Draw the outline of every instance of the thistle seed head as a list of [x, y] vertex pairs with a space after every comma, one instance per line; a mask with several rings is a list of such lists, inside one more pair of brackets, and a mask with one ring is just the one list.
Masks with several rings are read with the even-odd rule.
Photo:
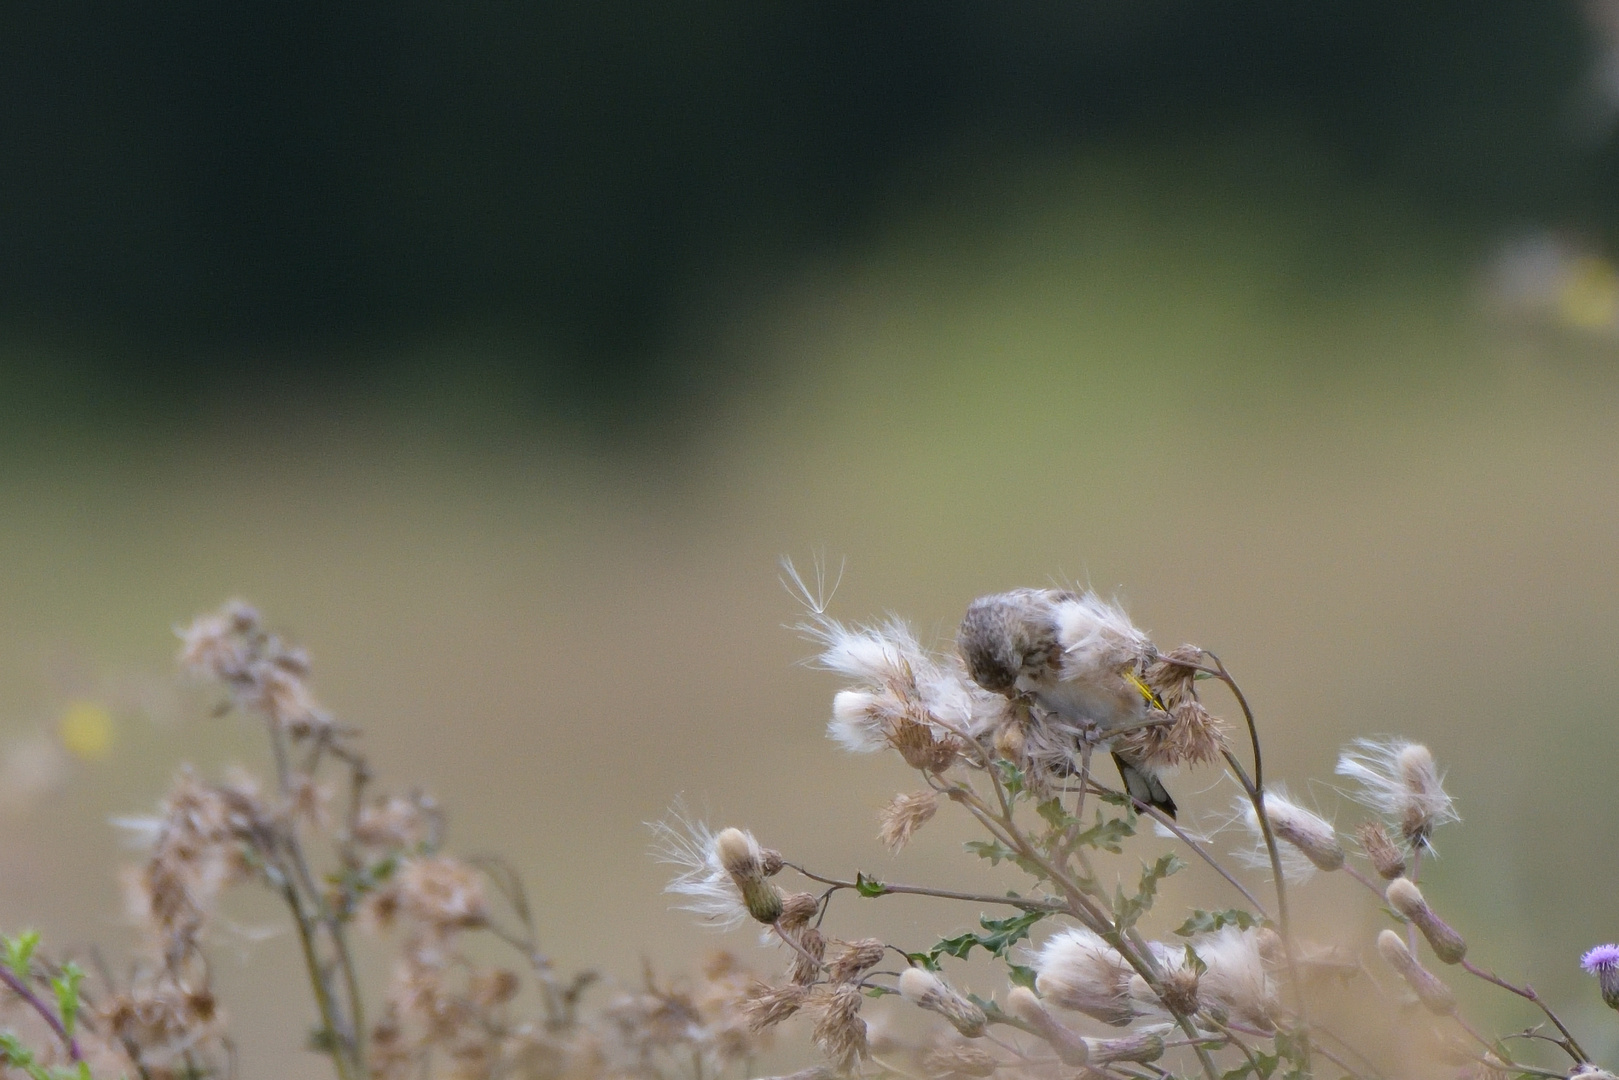
[[1331, 823], [1289, 799], [1283, 790], [1266, 791], [1263, 801], [1267, 817], [1276, 836], [1290, 844], [1306, 857], [1316, 868], [1329, 872], [1341, 869], [1345, 861], [1345, 854]]
[[899, 981], [899, 990], [905, 998], [920, 1007], [943, 1017], [965, 1038], [977, 1038], [983, 1035], [987, 1024], [987, 1018], [982, 1008], [965, 998], [932, 972], [913, 966], [903, 972]]
[[1049, 937], [1035, 958], [1036, 988], [1044, 999], [1060, 1007], [1080, 1012], [1114, 1026], [1127, 1025], [1136, 1015], [1129, 996], [1129, 981], [1134, 972], [1122, 956], [1091, 930], [1072, 927]]
[[1442, 777], [1427, 747], [1399, 739], [1357, 739], [1340, 756], [1335, 772], [1356, 782], [1358, 787], [1351, 797], [1395, 822], [1408, 843], [1414, 846], [1426, 845], [1433, 831], [1442, 824], [1459, 820], [1450, 797], [1443, 789]]

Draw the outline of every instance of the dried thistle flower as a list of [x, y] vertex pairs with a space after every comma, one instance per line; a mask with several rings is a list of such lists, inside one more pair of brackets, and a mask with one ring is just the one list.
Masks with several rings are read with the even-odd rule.
[[1587, 973], [1597, 977], [1604, 1002], [1611, 1008], [1619, 1011], [1619, 945], [1603, 944], [1588, 950], [1581, 958], [1581, 966]]
[[1114, 1026], [1127, 1025], [1136, 1015], [1128, 994], [1129, 979], [1135, 973], [1125, 959], [1094, 932], [1078, 927], [1071, 927], [1054, 935], [1046, 941], [1034, 959], [1037, 989], [1042, 997], [1060, 1007], [1080, 1012]]
[[472, 867], [450, 856], [434, 856], [408, 860], [400, 867], [398, 881], [401, 911], [439, 933], [485, 925], [488, 919], [489, 909], [482, 877]]
[[1466, 955], [1466, 945], [1463, 938], [1432, 911], [1418, 887], [1407, 878], [1401, 877], [1389, 882], [1385, 895], [1391, 907], [1416, 926], [1428, 941], [1438, 959], [1447, 964], [1458, 964]]
[[866, 1023], [859, 1015], [864, 998], [858, 987], [848, 984], [841, 984], [814, 999], [818, 1015], [813, 1031], [813, 1038], [819, 1048], [841, 1072], [852, 1073], [869, 1052], [868, 1048]]
[[792, 984], [779, 987], [758, 983], [753, 986], [741, 1007], [751, 1030], [760, 1031], [776, 1025], [795, 1015], [805, 1003], [811, 992], [808, 987]]
[[1357, 782], [1358, 788], [1350, 794], [1353, 798], [1396, 823], [1405, 839], [1414, 847], [1427, 845], [1432, 832], [1442, 824], [1459, 820], [1450, 797], [1443, 789], [1443, 779], [1427, 747], [1398, 739], [1357, 739], [1340, 755], [1335, 772]]
[[839, 943], [839, 949], [829, 967], [828, 974], [833, 982], [839, 983], [857, 980], [881, 961], [886, 951], [886, 946], [880, 939], [869, 938]]
[[1064, 1064], [1075, 1068], [1087, 1065], [1090, 1058], [1086, 1040], [1053, 1017], [1033, 991], [1023, 986], [1015, 986], [1008, 992], [1007, 1003], [1009, 1011], [1029, 1025], [1050, 1045]]
[[782, 912], [778, 922], [783, 931], [790, 933], [805, 927], [820, 911], [820, 899], [813, 894], [800, 892], [785, 894], [782, 899]]
[[1386, 881], [1404, 876], [1407, 868], [1403, 853], [1394, 844], [1381, 824], [1376, 822], [1365, 822], [1356, 828], [1356, 836], [1362, 850], [1371, 862], [1376, 872]]
[[1377, 945], [1379, 953], [1402, 977], [1426, 1009], [1435, 1015], [1448, 1016], [1456, 1010], [1456, 1000], [1450, 988], [1422, 966], [1396, 932], [1386, 929], [1378, 934]]
[[988, 1052], [973, 1044], [956, 1041], [951, 1041], [942, 1045], [936, 1046], [923, 1055], [921, 1062], [925, 1076], [939, 1080], [960, 1080], [964, 1078], [983, 1078], [993, 1075], [999, 1066], [999, 1062]]
[[788, 975], [790, 981], [797, 985], [810, 986], [819, 980], [826, 948], [825, 937], [815, 928], [806, 926], [792, 937], [796, 947], [792, 949], [792, 957]]
[[1184, 701], [1194, 699], [1194, 683], [1205, 652], [1199, 646], [1184, 644], [1166, 653], [1161, 653], [1146, 666], [1141, 678], [1157, 695], [1164, 708], [1171, 711]]
[[1168, 711], [1172, 722], [1139, 728], [1121, 737], [1116, 746], [1131, 760], [1138, 760], [1157, 770], [1166, 770], [1185, 765], [1195, 765], [1220, 761], [1228, 745], [1223, 725], [1195, 699], [1185, 698]]
[[354, 823], [351, 836], [357, 843], [370, 847], [393, 849], [411, 849], [430, 844], [438, 829], [439, 808], [431, 797], [419, 792], [406, 795], [397, 794], [377, 799], [362, 807]]
[[913, 966], [906, 969], [899, 979], [899, 992], [913, 1004], [944, 1017], [965, 1038], [978, 1038], [984, 1034], [987, 1018], [983, 1010], [956, 991], [935, 974], [922, 968]]
[[720, 863], [741, 895], [748, 914], [757, 921], [770, 926], [782, 915], [783, 904], [781, 892], [767, 880], [762, 850], [751, 834], [735, 828], [726, 828], [714, 838], [715, 852]]
[[936, 792], [930, 791], [897, 794], [880, 812], [879, 840], [892, 852], [896, 854], [903, 849], [918, 829], [935, 815], [938, 805]]

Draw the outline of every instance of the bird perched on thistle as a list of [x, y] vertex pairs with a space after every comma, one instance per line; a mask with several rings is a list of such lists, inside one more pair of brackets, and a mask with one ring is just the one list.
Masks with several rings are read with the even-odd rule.
[[1067, 741], [1068, 759], [1086, 733], [1109, 746], [1128, 793], [1137, 800], [1174, 817], [1177, 808], [1151, 764], [1112, 744], [1107, 734], [1136, 726], [1164, 712], [1163, 703], [1142, 677], [1159, 653], [1146, 635], [1132, 625], [1122, 610], [1091, 593], [1046, 589], [1018, 589], [978, 598], [969, 607], [958, 633], [958, 648], [972, 680], [985, 689], [1013, 699], [1026, 698], [1042, 716], [1047, 732]]

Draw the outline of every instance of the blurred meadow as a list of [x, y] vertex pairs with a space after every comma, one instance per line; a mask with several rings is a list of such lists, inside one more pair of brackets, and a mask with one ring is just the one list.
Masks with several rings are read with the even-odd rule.
[[[1118, 597], [1161, 646], [1190, 640], [1217, 651], [1243, 681], [1267, 740], [1269, 772], [1332, 813], [1336, 750], [1352, 736], [1393, 732], [1431, 745], [1463, 814], [1424, 883], [1492, 968], [1522, 976], [1561, 1006], [1599, 1056], [1619, 1051], [1619, 1035], [1576, 962], [1582, 949], [1617, 936], [1610, 841], [1619, 821], [1619, 728], [1604, 672], [1619, 648], [1619, 282], [1599, 228], [1551, 230], [1517, 206], [1455, 211], [1361, 168], [1308, 129], [1239, 119], [1189, 130], [1138, 123], [1085, 142], [1054, 141], [927, 176], [886, 180], [857, 228], [787, 259], [716, 261], [659, 361], [685, 390], [626, 419], [513, 367], [504, 337], [452, 328], [347, 351], [342, 341], [217, 346], [231, 374], [167, 410], [168, 366], [149, 389], [117, 340], [51, 339], [24, 325], [0, 351], [8, 428], [0, 438], [0, 929], [36, 925], [54, 943], [125, 940], [115, 867], [131, 858], [108, 818], [149, 811], [182, 760], [211, 775], [230, 763], [264, 766], [258, 733], [173, 675], [174, 625], [239, 595], [313, 655], [315, 686], [395, 785], [420, 783], [440, 798], [461, 851], [504, 853], [530, 882], [543, 941], [565, 967], [588, 963], [621, 980], [687, 967], [714, 945], [751, 952], [749, 932], [718, 938], [669, 908], [646, 828], [679, 799], [716, 825], [738, 823], [828, 873], [862, 869], [910, 880], [983, 883], [947, 810], [897, 861], [876, 843], [874, 810], [912, 780], [895, 761], [849, 757], [823, 737], [834, 681], [808, 668], [777, 559], [845, 567], [831, 614], [856, 621], [898, 612], [944, 643], [972, 597], [1015, 585], [1077, 581]], [[246, 1075], [322, 1076], [327, 1066], [288, 1037], [309, 1022], [292, 944], [269, 906], [237, 902], [215, 959]], [[1317, 881], [1299, 893], [1311, 923], [1350, 943], [1373, 931], [1333, 919], [1343, 880]], [[1184, 807], [1223, 810], [1232, 792], [1192, 774], [1175, 786]], [[878, 912], [898, 937], [943, 909], [897, 902]], [[1561, 202], [1553, 223], [1584, 220]]]

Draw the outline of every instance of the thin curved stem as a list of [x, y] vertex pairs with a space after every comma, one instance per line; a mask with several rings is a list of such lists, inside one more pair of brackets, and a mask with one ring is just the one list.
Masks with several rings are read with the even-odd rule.
[[1254, 771], [1251, 779], [1234, 754], [1227, 749], [1221, 753], [1248, 795], [1260, 826], [1272, 871], [1277, 901], [1277, 915], [1298, 1016], [1306, 1032], [1304, 1043], [1304, 1065], [1309, 1068], [1310, 1043], [1307, 1035], [1309, 1020], [1303, 986], [1300, 978], [1287, 898], [1284, 875], [1277, 843], [1264, 803], [1262, 751], [1255, 716], [1241, 688], [1217, 655], [1204, 649], [1217, 668], [1216, 676], [1229, 690], [1241, 708], [1250, 737]]
[[1591, 1060], [1573, 1035], [1560, 1019], [1529, 985], [1518, 987], [1463, 958], [1459, 965], [1471, 974], [1536, 1004], [1565, 1038], [1559, 1044], [1578, 1063], [1583, 1063]]
[[[1136, 800], [1132, 795], [1131, 800], [1137, 812], [1150, 816], [1176, 836], [1236, 890], [1255, 910], [1260, 917], [1268, 921], [1270, 917], [1264, 905], [1203, 846], [1195, 840], [1174, 820], [1152, 805]], [[1124, 794], [1092, 780], [1089, 786], [1099, 794], [1117, 795]]]
[[[1066, 905], [1057, 901], [1044, 901], [1006, 896], [961, 892], [935, 888], [873, 881], [872, 885], [881, 887], [882, 892], [874, 895], [897, 894], [927, 896], [968, 902], [1001, 904], [1027, 911], [1057, 912], [1066, 910]], [[790, 861], [782, 863], [809, 879], [830, 886], [834, 889], [859, 889], [859, 883], [818, 875]]]
[[82, 1055], [76, 1038], [69, 1034], [62, 1022], [52, 1010], [19, 978], [8, 968], [0, 965], [0, 981], [20, 997], [41, 1017], [66, 1048], [72, 1061], [76, 1064], [82, 1061]]

